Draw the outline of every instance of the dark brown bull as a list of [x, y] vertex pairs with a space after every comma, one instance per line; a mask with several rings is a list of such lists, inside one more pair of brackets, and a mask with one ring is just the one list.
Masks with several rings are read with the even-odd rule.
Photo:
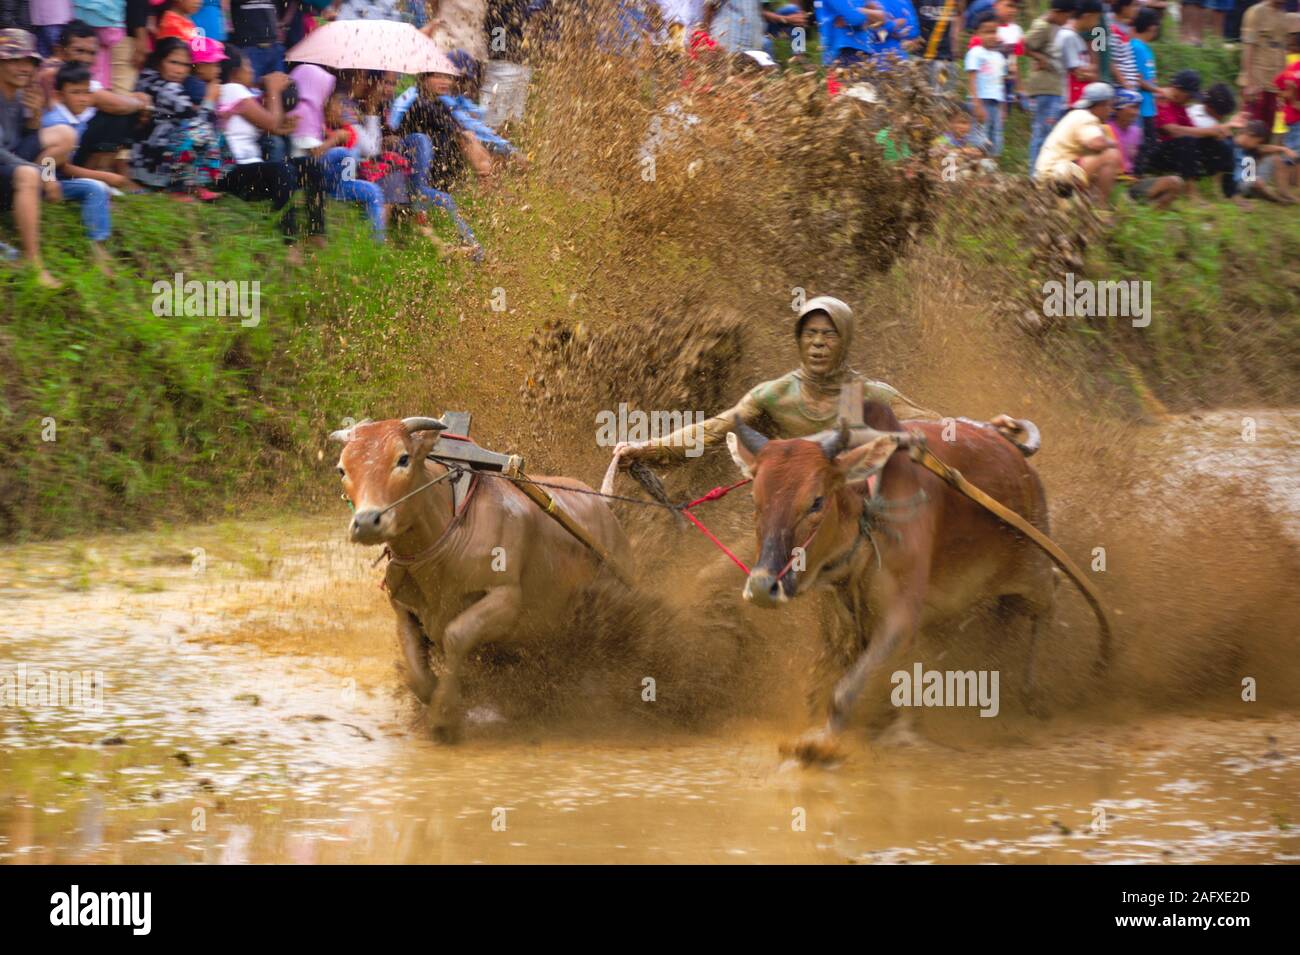
[[[775, 608], [817, 586], [833, 586], [861, 631], [868, 617], [872, 626], [864, 649], [834, 688], [826, 727], [801, 739], [794, 751], [805, 760], [828, 757], [868, 678], [910, 645], [919, 627], [960, 615], [978, 602], [994, 597], [1014, 598], [1032, 622], [1028, 682], [1032, 685], [1034, 644], [1053, 607], [1054, 575], [1050, 560], [1025, 538], [896, 449], [894, 438], [882, 437], [846, 451], [840, 433], [830, 433], [811, 439], [771, 440], [738, 423], [734, 448], [740, 465], [752, 475], [759, 554], [743, 590], [745, 598], [757, 606]], [[945, 422], [911, 421], [905, 427], [923, 434], [934, 454], [1045, 533], [1049, 517], [1042, 483], [1017, 447], [991, 427], [963, 421], [948, 422], [950, 440], [944, 440]], [[850, 481], [851, 471], [878, 466], [882, 500], [906, 518], [891, 522], [864, 541], [860, 521], [866, 503], [863, 483]], [[903, 427], [887, 406], [869, 401], [864, 406], [865, 423], [881, 432], [900, 432]]]
[[[432, 417], [362, 423], [330, 436], [345, 443], [337, 465], [346, 494], [356, 510], [348, 529], [353, 543], [387, 544], [392, 556], [384, 583], [397, 619], [398, 636], [410, 688], [429, 707], [435, 733], [444, 740], [456, 739], [462, 718], [458, 678], [467, 655], [486, 642], [529, 642], [554, 634], [583, 588], [595, 578], [601, 567], [592, 552], [541, 510], [508, 480], [481, 476], [459, 515], [454, 515], [451, 481], [429, 484], [449, 471], [444, 465], [426, 459], [444, 425]], [[587, 531], [625, 574], [630, 568], [630, 547], [616, 519], [601, 497], [553, 489], [554, 500]], [[537, 481], [587, 491], [586, 484], [566, 477], [536, 477]], [[445, 657], [445, 672], [439, 678], [430, 667], [431, 644]]]

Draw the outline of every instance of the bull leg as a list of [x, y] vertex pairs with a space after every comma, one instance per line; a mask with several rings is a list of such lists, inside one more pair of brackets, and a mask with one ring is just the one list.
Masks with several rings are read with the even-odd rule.
[[405, 664], [406, 682], [421, 703], [427, 705], [431, 700], [437, 685], [438, 681], [429, 665], [428, 656], [428, 642], [416, 616], [405, 609], [397, 608], [397, 632], [399, 644]]
[[829, 717], [824, 727], [800, 738], [789, 750], [804, 763], [825, 762], [835, 758], [838, 753], [837, 738], [851, 715], [853, 707], [870, 677], [911, 640], [919, 622], [919, 605], [905, 600], [899, 595], [893, 606], [883, 614], [871, 637], [867, 649], [859, 655], [851, 668], [839, 680], [833, 692]]
[[519, 585], [505, 585], [489, 589], [484, 596], [454, 618], [445, 629], [443, 639], [447, 670], [437, 684], [430, 707], [435, 735], [445, 742], [454, 742], [459, 736], [461, 720], [460, 671], [467, 656], [481, 643], [494, 641], [507, 635], [518, 619], [522, 603]]

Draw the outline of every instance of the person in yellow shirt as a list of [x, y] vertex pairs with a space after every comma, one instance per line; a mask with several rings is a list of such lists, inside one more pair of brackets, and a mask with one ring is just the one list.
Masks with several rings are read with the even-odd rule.
[[1051, 184], [1059, 189], [1081, 188], [1089, 191], [1095, 200], [1108, 205], [1111, 190], [1123, 169], [1123, 157], [1113, 136], [1106, 124], [1112, 113], [1114, 90], [1109, 84], [1097, 82], [1087, 85], [1068, 113], [1054, 126], [1040, 149], [1034, 171], [1036, 181]]

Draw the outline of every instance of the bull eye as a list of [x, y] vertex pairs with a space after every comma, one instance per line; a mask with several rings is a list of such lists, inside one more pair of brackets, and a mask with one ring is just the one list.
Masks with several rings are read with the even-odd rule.
[[409, 462], [409, 454], [403, 453], [399, 458], [397, 462], [397, 466], [404, 468], [408, 466]]
[[822, 510], [824, 503], [824, 499], [821, 495], [814, 499], [810, 508], [810, 513], [817, 513]]
[[346, 476], [345, 469], [341, 466], [337, 467], [337, 471], [341, 478]]

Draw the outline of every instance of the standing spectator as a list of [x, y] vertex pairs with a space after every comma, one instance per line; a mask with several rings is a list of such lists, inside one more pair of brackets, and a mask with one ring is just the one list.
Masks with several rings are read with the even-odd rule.
[[995, 16], [989, 14], [976, 25], [976, 37], [982, 42], [970, 48], [965, 57], [964, 65], [968, 78], [971, 107], [984, 135], [991, 143], [990, 156], [1000, 156], [1003, 143], [1003, 106], [1005, 98], [1006, 57], [1000, 52], [997, 37], [998, 24]]
[[1132, 36], [1132, 19], [1139, 7], [1138, 0], [1113, 0], [1111, 7], [1110, 34], [1111, 48], [1111, 75], [1115, 86], [1131, 90], [1137, 89], [1139, 76], [1131, 44]]
[[1222, 40], [1226, 34], [1226, 21], [1235, 4], [1235, 0], [1204, 0], [1203, 9], [1203, 32]]
[[164, 10], [158, 23], [157, 38], [177, 37], [189, 43], [199, 36], [199, 31], [191, 16], [200, 9], [202, 0], [164, 0]]
[[1105, 125], [1111, 113], [1114, 91], [1108, 84], [1098, 82], [1087, 85], [1070, 110], [1053, 128], [1039, 153], [1035, 174], [1036, 181], [1050, 184], [1059, 190], [1087, 189], [1095, 200], [1108, 204], [1111, 190], [1123, 167], [1123, 157]]
[[1082, 96], [1084, 88], [1091, 83], [1099, 81], [1102, 68], [1098, 54], [1092, 49], [1089, 39], [1100, 24], [1102, 12], [1101, 0], [1077, 0], [1073, 19], [1057, 36], [1061, 62], [1066, 75], [1065, 95], [1067, 104], [1074, 102]]
[[818, 17], [819, 36], [823, 38], [823, 63], [847, 66], [867, 59], [875, 52], [879, 42], [877, 33], [885, 28], [887, 14], [878, 6], [856, 6], [865, 0], [822, 0]]
[[37, 281], [48, 289], [62, 286], [44, 267], [40, 246], [40, 200], [57, 201], [62, 197], [58, 180], [43, 177], [38, 162], [44, 159], [65, 160], [75, 144], [75, 134], [67, 128], [40, 129], [40, 111], [44, 97], [32, 82], [39, 60], [34, 37], [20, 28], [0, 29], [0, 209], [12, 208], [15, 225], [19, 234], [23, 258], [36, 274]]
[[1180, 0], [1180, 41], [1186, 44], [1198, 47], [1202, 45], [1204, 24], [1206, 18], [1205, 4], [1207, 0]]
[[1283, 138], [1283, 144], [1296, 152], [1300, 152], [1300, 14], [1290, 14], [1288, 18], [1289, 27], [1288, 42], [1288, 66], [1275, 78], [1274, 85], [1279, 91], [1279, 100], [1282, 107], [1281, 115], [1286, 126], [1286, 131]]
[[33, 32], [36, 37], [38, 50], [43, 58], [50, 57], [58, 40], [62, 26], [73, 18], [71, 0], [29, 0], [29, 12]]
[[1141, 95], [1140, 117], [1143, 129], [1143, 142], [1136, 169], [1140, 174], [1146, 167], [1146, 158], [1156, 141], [1157, 135], [1155, 120], [1156, 115], [1157, 73], [1156, 59], [1152, 45], [1159, 37], [1161, 26], [1161, 16], [1159, 11], [1143, 7], [1133, 19], [1131, 44], [1138, 76], [1137, 85]]
[[222, 0], [202, 0], [200, 8], [192, 15], [192, 19], [196, 26], [201, 30], [203, 35], [209, 39], [224, 43], [226, 39], [226, 23]]
[[1225, 195], [1232, 191], [1232, 149], [1229, 139], [1232, 132], [1224, 125], [1196, 126], [1188, 113], [1187, 106], [1200, 91], [1200, 75], [1192, 70], [1183, 70], [1174, 76], [1164, 98], [1158, 100], [1156, 121], [1158, 141], [1148, 158], [1151, 170], [1179, 175], [1184, 181], [1186, 194], [1190, 197], [1194, 194], [1194, 180], [1208, 176], [1220, 176]]
[[275, 0], [229, 0], [230, 10], [230, 37], [232, 45], [240, 48], [248, 59], [253, 72], [255, 82], [268, 72], [284, 72], [284, 47], [280, 37], [277, 5]]
[[1025, 55], [1031, 60], [1028, 76], [1023, 81], [1024, 94], [1029, 97], [1033, 119], [1028, 154], [1028, 167], [1032, 176], [1038, 153], [1048, 133], [1064, 110], [1065, 72], [1061, 62], [1060, 49], [1056, 42], [1061, 29], [1070, 19], [1075, 0], [1053, 0], [1047, 12], [1035, 20], [1024, 40]]
[[1252, 117], [1265, 123], [1268, 128], [1272, 129], [1277, 103], [1277, 95], [1272, 85], [1274, 78], [1286, 67], [1287, 23], [1284, 0], [1263, 0], [1248, 9], [1243, 19], [1242, 34], [1243, 48], [1241, 72], [1237, 81], [1242, 89], [1243, 106]]
[[737, 53], [752, 49], [762, 49], [766, 33], [764, 11], [760, 0], [709, 0], [706, 5], [706, 15], [710, 35], [727, 51]]
[[138, 65], [148, 48], [144, 48], [138, 60], [135, 56], [137, 42], [128, 33], [126, 0], [73, 0], [74, 15], [95, 29], [98, 41], [98, 54], [93, 69], [95, 79], [104, 87], [119, 95], [129, 95], [134, 87]]
[[961, 14], [959, 0], [920, 0], [916, 7], [918, 17], [920, 36], [919, 55], [928, 61], [931, 80], [939, 91], [956, 88], [960, 71], [954, 68], [954, 53], [958, 48]]

